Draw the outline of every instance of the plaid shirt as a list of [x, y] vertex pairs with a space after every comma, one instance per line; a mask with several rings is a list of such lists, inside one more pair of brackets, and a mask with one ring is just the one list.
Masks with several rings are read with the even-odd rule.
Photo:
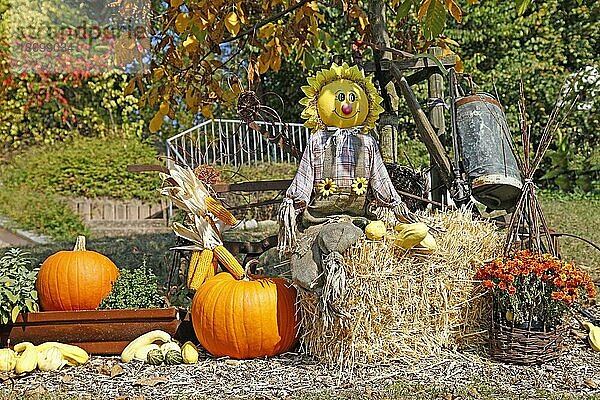
[[[403, 202], [394, 188], [384, 164], [375, 139], [367, 134], [360, 133], [362, 126], [348, 129], [338, 129], [334, 131], [320, 130], [311, 135], [310, 140], [305, 150], [293, 182], [286, 192], [286, 197], [292, 199], [298, 208], [303, 210], [310, 203], [311, 197], [316, 191], [316, 186], [322, 179], [331, 178], [339, 188], [350, 188], [355, 178], [355, 154], [360, 151], [365, 153], [365, 160], [366, 178], [378, 202], [387, 207], [393, 207]], [[336, 146], [335, 159], [335, 176], [323, 176], [324, 151], [327, 146]], [[355, 135], [361, 139], [362, 145], [356, 149], [352, 140], [347, 140], [349, 135]]]

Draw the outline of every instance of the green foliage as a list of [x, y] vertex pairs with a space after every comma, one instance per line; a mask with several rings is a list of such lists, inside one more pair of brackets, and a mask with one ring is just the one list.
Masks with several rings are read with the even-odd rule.
[[125, 268], [120, 269], [118, 278], [115, 282], [111, 291], [108, 296], [104, 298], [98, 308], [101, 309], [125, 309], [148, 308], [160, 308], [165, 306], [164, 300], [158, 293], [158, 281], [156, 275], [144, 264], [139, 268], [129, 270]]
[[148, 200], [157, 198], [157, 189], [160, 185], [159, 177], [155, 174], [127, 173], [127, 165], [156, 162], [156, 152], [153, 146], [136, 138], [125, 139], [120, 137], [98, 138], [80, 138], [67, 143], [59, 143], [33, 148], [16, 156], [7, 164], [0, 167], [0, 214], [8, 217], [17, 223], [19, 227], [34, 230], [46, 234], [59, 241], [71, 239], [79, 234], [90, 234], [77, 215], [61, 199], [71, 196], [97, 197], [101, 196], [126, 199], [133, 198]]
[[31, 104], [32, 99], [37, 99], [38, 94], [58, 84], [42, 82], [39, 77], [33, 75], [14, 81], [13, 85], [4, 92], [0, 106], [0, 148], [15, 149], [34, 144], [48, 144], [79, 136], [97, 136], [104, 137], [117, 134], [127, 138], [140, 137], [144, 134], [144, 122], [137, 107], [137, 98], [131, 95], [125, 96], [124, 91], [127, 84], [127, 75], [117, 71], [111, 71], [98, 76], [94, 76], [78, 84], [74, 83], [59, 84], [58, 88], [64, 91], [64, 99], [69, 103], [66, 109], [61, 101], [55, 100], [47, 101], [40, 104]]
[[38, 294], [35, 286], [38, 269], [32, 269], [31, 264], [32, 260], [27, 253], [16, 247], [5, 252], [0, 259], [0, 323], [5, 324], [15, 321], [20, 312], [27, 312], [38, 311], [39, 307], [37, 302], [38, 298]]
[[62, 201], [57, 196], [33, 190], [26, 185], [13, 186], [0, 182], [2, 189], [0, 193], [0, 214], [10, 218], [19, 228], [37, 231], [50, 236], [56, 240], [63, 241], [70, 240], [80, 234], [89, 235], [89, 231], [83, 224], [80, 218]]
[[[600, 190], [600, 175], [598, 169], [598, 149], [600, 145], [600, 98], [597, 94], [599, 83], [597, 77], [600, 66], [597, 57], [600, 34], [600, 6], [596, 0], [549, 0], [531, 3], [521, 18], [515, 16], [522, 11], [515, 8], [515, 3], [498, 0], [490, 0], [468, 9], [462, 27], [448, 31], [449, 35], [460, 43], [462, 48], [459, 52], [465, 64], [465, 72], [472, 74], [482, 91], [498, 92], [505, 108], [510, 128], [513, 133], [519, 132], [518, 126], [519, 82], [523, 80], [528, 118], [535, 144], [565, 83], [571, 84], [574, 76], [586, 81], [588, 86], [581, 93], [579, 105], [562, 125], [560, 133], [540, 169], [548, 188], [558, 188], [569, 191], [575, 190], [588, 192]], [[595, 74], [595, 83], [590, 82]]]
[[127, 172], [127, 166], [131, 164], [156, 163], [157, 154], [153, 146], [134, 138], [130, 139], [115, 137], [106, 138], [79, 138], [67, 143], [59, 143], [32, 149], [15, 157], [2, 171], [1, 179], [6, 186], [13, 187], [24, 185], [35, 191], [64, 196], [83, 196], [91, 198], [102, 196], [125, 199], [136, 198], [147, 200], [156, 198], [160, 182], [158, 175]]

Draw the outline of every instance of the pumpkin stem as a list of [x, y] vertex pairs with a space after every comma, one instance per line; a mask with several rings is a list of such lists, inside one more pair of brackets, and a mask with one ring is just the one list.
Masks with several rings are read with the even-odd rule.
[[252, 259], [246, 263], [244, 270], [244, 276], [240, 279], [247, 281], [253, 280], [251, 276], [251, 267], [260, 263], [257, 259]]
[[86, 239], [85, 236], [81, 235], [79, 235], [76, 240], [76, 242], [74, 247], [74, 251], [86, 251], [86, 246], [85, 248], [86, 243]]

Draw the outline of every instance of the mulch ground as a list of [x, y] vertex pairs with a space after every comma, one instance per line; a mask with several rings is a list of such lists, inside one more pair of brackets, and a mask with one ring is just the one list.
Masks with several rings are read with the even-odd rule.
[[[352, 394], [351, 398], [426, 398], [427, 394], [412, 393], [405, 397], [393, 396], [394, 382], [401, 382], [441, 388], [447, 399], [480, 398], [504, 398], [477, 392], [483, 387], [493, 387], [495, 393], [512, 393], [527, 399], [546, 398], [539, 393], [600, 394], [600, 354], [593, 352], [586, 343], [572, 335], [566, 350], [558, 360], [543, 365], [521, 366], [494, 362], [484, 355], [448, 351], [418, 360], [400, 359], [377, 365], [358, 366], [352, 371], [339, 371], [320, 364], [310, 357], [296, 353], [288, 353], [278, 357], [240, 361], [223, 358], [216, 359], [202, 353], [199, 363], [194, 365], [154, 366], [136, 361], [127, 364], [121, 363], [117, 357], [93, 357], [85, 366], [67, 367], [58, 372], [38, 372], [16, 377], [1, 377], [0, 394], [9, 395], [16, 399], [31, 397], [37, 394], [50, 394], [59, 398], [69, 395], [85, 399], [128, 399], [133, 400], [175, 398], [237, 399], [241, 398], [258, 399], [310, 399], [321, 393], [321, 398], [350, 398], [346, 394]], [[468, 397], [455, 397], [452, 393], [468, 393]]]

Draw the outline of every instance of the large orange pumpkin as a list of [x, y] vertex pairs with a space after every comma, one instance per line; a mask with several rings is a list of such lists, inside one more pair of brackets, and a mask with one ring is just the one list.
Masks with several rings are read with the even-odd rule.
[[107, 257], [94, 251], [85, 250], [85, 236], [79, 236], [73, 251], [60, 251], [48, 257], [43, 263], [38, 274], [37, 287], [41, 309], [47, 311], [80, 310], [89, 310], [97, 308], [101, 301], [111, 291], [112, 286], [118, 275], [118, 270], [114, 263]]
[[295, 301], [297, 291], [284, 280], [279, 278], [256, 277], [237, 280], [229, 273], [223, 272], [207, 280], [199, 289], [194, 297], [191, 309], [192, 323], [196, 334], [202, 346], [215, 357], [227, 356], [238, 359], [242, 359], [277, 355], [289, 350], [295, 345], [297, 338], [297, 323]]

